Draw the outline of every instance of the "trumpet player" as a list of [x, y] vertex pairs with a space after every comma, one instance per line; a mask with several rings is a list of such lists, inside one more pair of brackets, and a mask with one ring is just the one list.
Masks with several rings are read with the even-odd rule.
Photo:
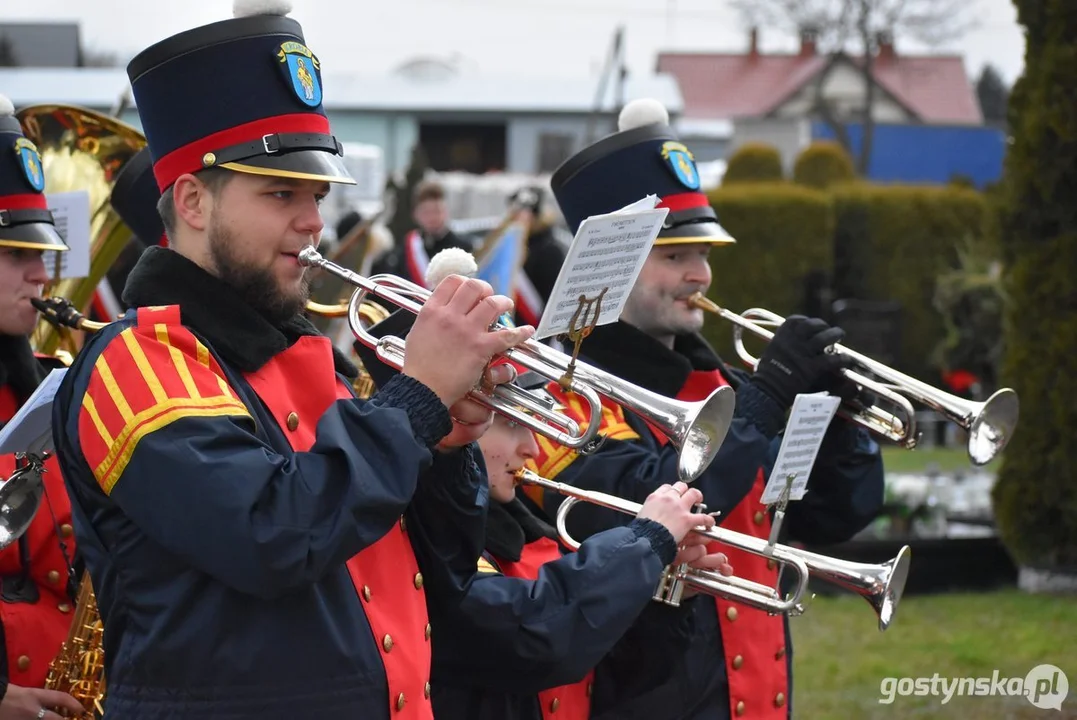
[[[735, 419], [714, 461], [695, 483], [710, 511], [719, 511], [721, 527], [765, 539], [770, 535], [771, 517], [760, 499], [781, 439], [786, 414], [797, 394], [824, 391], [849, 396], [850, 390], [839, 373], [845, 361], [825, 349], [844, 335], [818, 318], [791, 317], [777, 332], [753, 375], [728, 367], [699, 334], [706, 318], [689, 300], [694, 293], [706, 291], [712, 282], [712, 265], [721, 268], [721, 247], [735, 241], [720, 225], [703, 192], [691, 153], [672, 133], [664, 107], [652, 100], [631, 102], [622, 112], [620, 130], [567, 160], [552, 177], [552, 189], [572, 232], [588, 216], [612, 211], [654, 193], [670, 211], [618, 322], [596, 328], [582, 345], [581, 359], [646, 389], [687, 401], [702, 399], [719, 386], [730, 385], [737, 391]], [[786, 719], [791, 709], [791, 651], [786, 619], [721, 598], [697, 596], [678, 609], [667, 609], [672, 623], [689, 613], [693, 629], [687, 651], [678, 657], [646, 655], [639, 662], [678, 663], [681, 670], [667, 684], [600, 717], [693, 720], [724, 718]], [[846, 540], [867, 525], [881, 507], [884, 474], [878, 445], [853, 423], [836, 420], [827, 433], [803, 499], [789, 505], [785, 528], [794, 540], [829, 544]], [[676, 453], [666, 440], [632, 415], [612, 406], [604, 415], [602, 432], [608, 440], [595, 452], [584, 456], [541, 439], [536, 472], [571, 485], [637, 500], [676, 477]], [[739, 577], [775, 588], [779, 570], [771, 561], [735, 548], [724, 548]], [[568, 520], [571, 536], [583, 538], [623, 523], [623, 514], [583, 505]], [[579, 407], [553, 383], [549, 389], [568, 410]], [[613, 693], [607, 706], [628, 689], [598, 682]], [[548, 512], [562, 500], [550, 493], [543, 500]]]
[[[691, 527], [713, 527], [713, 518], [693, 509], [703, 496], [681, 482], [659, 487], [648, 495], [635, 519], [626, 526], [595, 534], [574, 553], [567, 552], [543, 512], [517, 489], [517, 473], [538, 451], [536, 436], [530, 429], [498, 414], [478, 443], [487, 474], [490, 499], [483, 550], [475, 577], [459, 605], [429, 604], [433, 627], [432, 697], [435, 716], [440, 720], [540, 720], [550, 718], [585, 720], [591, 716], [595, 666], [607, 665], [606, 675], [632, 676], [632, 693], [660, 685], [671, 678], [671, 665], [639, 665], [641, 642], [654, 643], [658, 633], [683, 650], [683, 638], [670, 631], [652, 598], [663, 567], [681, 561], [729, 575], [733, 572], [722, 553], [705, 554], [700, 535], [689, 534]], [[393, 373], [368, 347], [356, 342], [357, 351], [378, 385], [387, 382]], [[411, 315], [399, 312], [370, 329], [373, 335], [405, 336]], [[508, 363], [514, 368], [515, 384], [543, 399], [545, 379]]]
[[[36, 514], [28, 528], [12, 544], [0, 549], [0, 664], [0, 720], [17, 720], [60, 717], [53, 710], [82, 711], [81, 705], [69, 695], [44, 688], [48, 668], [69, 632], [74, 601], [69, 569], [75, 560], [76, 544], [72, 532], [70, 503], [55, 458], [48, 458], [43, 475], [48, 509]], [[45, 177], [35, 144], [26, 139], [9, 98], [0, 95], [0, 424], [10, 421], [50, 370], [62, 363], [34, 353], [29, 339], [39, 317], [30, 299], [38, 297], [48, 278], [43, 258], [44, 251], [67, 251], [67, 247], [56, 231], [43, 193]], [[14, 455], [0, 456], [0, 474], [5, 480], [17, 469]]]
[[149, 247], [128, 279], [123, 297], [132, 310], [88, 339], [56, 395], [53, 418], [55, 442], [73, 506], [74, 526], [96, 593], [104, 631], [107, 718], [201, 719], [230, 717], [293, 718], [348, 717], [431, 720], [428, 602], [456, 602], [480, 548], [485, 496], [470, 444], [490, 426], [490, 412], [462, 399], [482, 377], [489, 359], [530, 336], [528, 327], [491, 333], [488, 326], [512, 305], [482, 282], [457, 277], [443, 284], [419, 312], [402, 373], [368, 402], [356, 399], [346, 379], [355, 371], [302, 316], [308, 283], [297, 253], [318, 243], [322, 228], [319, 205], [333, 183], [350, 182], [321, 102], [322, 65], [279, 0], [236, 1], [235, 17], [180, 33], [142, 51], [127, 69], [151, 153], [168, 247]]

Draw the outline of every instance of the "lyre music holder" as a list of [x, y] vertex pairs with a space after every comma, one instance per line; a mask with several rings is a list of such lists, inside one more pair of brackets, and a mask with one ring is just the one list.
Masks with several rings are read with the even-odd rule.
[[577, 359], [583, 340], [587, 338], [597, 325], [601, 312], [602, 300], [609, 288], [604, 287], [597, 297], [590, 299], [581, 294], [578, 299], [578, 305], [570, 321], [570, 329], [564, 336], [574, 344], [570, 362], [558, 383], [563, 392], [569, 392]]

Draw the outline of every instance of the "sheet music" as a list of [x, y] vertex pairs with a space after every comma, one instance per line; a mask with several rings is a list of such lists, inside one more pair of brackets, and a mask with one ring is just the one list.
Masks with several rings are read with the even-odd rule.
[[58, 233], [70, 249], [66, 251], [46, 251], [43, 257], [50, 280], [55, 277], [55, 268], [58, 255], [60, 260], [60, 279], [87, 277], [90, 273], [90, 254], [91, 232], [90, 204], [88, 191], [81, 191], [47, 194], [47, 202], [54, 218], [54, 223]]
[[52, 450], [52, 406], [54, 397], [68, 369], [59, 368], [51, 371], [10, 421], [0, 431], [0, 455], [21, 452], [39, 454]]
[[813, 394], [798, 394], [795, 399], [774, 466], [762, 497], [762, 503], [768, 506], [778, 502], [785, 487], [789, 475], [796, 474], [790, 491], [789, 500], [799, 500], [805, 495], [807, 482], [827, 429], [840, 403], [840, 398], [823, 393]]
[[590, 217], [582, 222], [570, 247], [534, 337], [539, 340], [566, 333], [571, 329], [571, 321], [579, 306], [580, 295], [593, 300], [606, 288], [597, 325], [605, 325], [618, 320], [638, 276], [668, 213], [668, 208], [656, 208], [658, 196], [650, 195], [616, 212]]

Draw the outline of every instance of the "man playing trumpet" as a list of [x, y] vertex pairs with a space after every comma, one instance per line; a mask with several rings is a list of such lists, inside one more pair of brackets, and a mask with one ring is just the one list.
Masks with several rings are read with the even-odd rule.
[[[723, 384], [737, 390], [736, 417], [714, 461], [696, 481], [709, 510], [719, 511], [722, 528], [767, 539], [772, 520], [760, 499], [779, 446], [786, 415], [797, 394], [826, 391], [846, 397], [853, 391], [839, 373], [847, 361], [825, 351], [844, 334], [819, 319], [791, 316], [777, 332], [753, 375], [729, 368], [699, 334], [705, 318], [690, 298], [707, 290], [711, 282], [710, 250], [735, 241], [721, 227], [703, 192], [690, 152], [673, 136], [665, 109], [653, 101], [637, 101], [624, 108], [621, 131], [570, 157], [552, 177], [552, 189], [573, 233], [587, 216], [614, 211], [649, 194], [657, 194], [670, 213], [641, 272], [619, 322], [596, 328], [582, 345], [581, 360], [649, 390], [687, 401], [700, 400]], [[680, 665], [670, 682], [609, 712], [608, 718], [712, 719], [725, 717], [784, 718], [790, 714], [791, 663], [786, 620], [723, 598], [696, 597], [677, 609], [666, 609], [673, 624], [689, 614], [692, 627], [689, 650], [678, 657], [651, 652], [639, 661]], [[815, 543], [841, 543], [866, 526], [880, 509], [883, 495], [883, 469], [878, 445], [862, 429], [837, 419], [828, 431], [808, 484], [809, 493], [787, 511], [786, 526], [793, 539]], [[638, 501], [659, 486], [676, 478], [677, 455], [666, 439], [631, 414], [610, 406], [603, 415], [604, 445], [588, 456], [540, 439], [537, 473], [575, 486]], [[778, 572], [775, 562], [731, 547], [722, 547], [741, 578], [775, 588]], [[567, 528], [580, 539], [625, 522], [624, 514], [588, 505], [573, 511]], [[595, 690], [611, 692], [610, 698], [595, 697], [596, 705], [616, 706], [619, 694], [630, 690], [616, 682], [602, 683], [600, 675]], [[571, 414], [578, 406], [553, 383], [549, 389]], [[548, 512], [563, 498], [549, 493], [542, 499]]]
[[[478, 442], [487, 475], [490, 499], [483, 552], [478, 560], [477, 575], [459, 604], [429, 604], [434, 631], [432, 685], [434, 714], [440, 720], [539, 720], [546, 718], [585, 720], [601, 709], [591, 706], [596, 665], [603, 665], [605, 677], [632, 677], [632, 689], [618, 688], [619, 700], [670, 680], [673, 666], [640, 663], [641, 643], [653, 644], [659, 635], [682, 651], [687, 645], [652, 599], [664, 566], [677, 562], [732, 575], [724, 553], [705, 554], [703, 537], [690, 530], [713, 527], [714, 517], [698, 513], [701, 492], [682, 483], [664, 484], [650, 493], [628, 525], [594, 535], [574, 553], [567, 553], [546, 516], [523, 492], [518, 493], [519, 472], [539, 451], [535, 432], [499, 414]], [[355, 348], [378, 385], [386, 384], [394, 372], [373, 351], [357, 341]], [[494, 365], [512, 365], [517, 386], [532, 393], [539, 402], [549, 398], [542, 388], [546, 379], [503, 360]], [[401, 311], [369, 329], [374, 336], [405, 335], [413, 316]]]

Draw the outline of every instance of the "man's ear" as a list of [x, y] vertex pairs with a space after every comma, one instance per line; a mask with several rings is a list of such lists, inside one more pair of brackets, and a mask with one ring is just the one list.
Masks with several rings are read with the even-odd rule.
[[184, 223], [195, 230], [203, 231], [208, 227], [210, 205], [212, 201], [211, 194], [205, 184], [192, 174], [184, 174], [177, 179], [171, 189], [176, 216], [177, 220]]

